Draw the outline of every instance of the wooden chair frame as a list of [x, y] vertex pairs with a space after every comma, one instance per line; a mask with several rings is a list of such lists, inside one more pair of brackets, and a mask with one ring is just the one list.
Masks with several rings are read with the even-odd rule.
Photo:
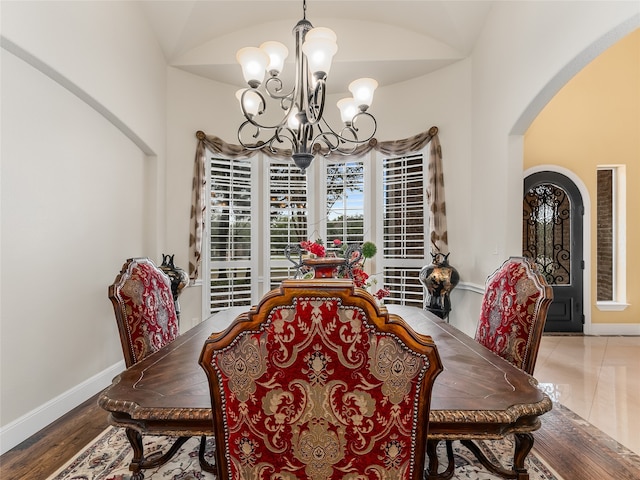
[[[237, 318], [225, 332], [212, 334], [205, 343], [199, 360], [209, 379], [213, 416], [213, 426], [216, 439], [225, 440], [225, 414], [222, 407], [221, 386], [215, 369], [212, 365], [212, 359], [215, 353], [227, 347], [245, 332], [257, 332], [268, 320], [269, 315], [276, 307], [293, 305], [296, 298], [305, 297], [339, 299], [343, 307], [355, 306], [363, 310], [370, 325], [374, 326], [376, 331], [394, 335], [411, 350], [427, 357], [430, 365], [421, 382], [417, 422], [425, 427], [417, 430], [414, 458], [415, 466], [412, 479], [423, 480], [426, 455], [426, 446], [432, 385], [435, 378], [443, 369], [436, 347], [430, 337], [419, 334], [409, 327], [399, 316], [387, 313], [386, 308], [377, 306], [374, 298], [367, 291], [354, 287], [353, 280], [323, 279], [311, 280], [285, 280], [280, 288], [265, 295], [259, 304]], [[218, 478], [228, 478], [230, 468], [225, 453], [225, 446], [216, 444], [216, 460]]]
[[[167, 275], [160, 269], [147, 257], [136, 257], [127, 259], [120, 272], [115, 279], [113, 284], [109, 286], [108, 291], [109, 298], [113, 306], [121, 342], [125, 363], [127, 368], [143, 359], [144, 358], [137, 358], [133, 348], [125, 304], [121, 294], [122, 289], [131, 276], [132, 270], [138, 265], [146, 265], [152, 268], [159, 279], [165, 283], [170, 294], [171, 292], [171, 281]], [[172, 295], [169, 300], [170, 306], [176, 316], [176, 325], [177, 323], [177, 314], [175, 310], [175, 306]]]

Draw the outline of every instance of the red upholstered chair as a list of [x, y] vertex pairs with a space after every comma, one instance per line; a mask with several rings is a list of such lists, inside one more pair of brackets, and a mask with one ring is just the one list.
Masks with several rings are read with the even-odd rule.
[[200, 360], [209, 380], [214, 416], [218, 478], [266, 480], [272, 478], [287, 479], [423, 479], [432, 383], [443, 367], [432, 339], [415, 333], [400, 317], [388, 314], [384, 307], [377, 307], [370, 293], [354, 287], [352, 280], [314, 279], [310, 280], [285, 280], [279, 289], [268, 293], [257, 306], [241, 316], [222, 334], [213, 334], [205, 343]]
[[171, 282], [168, 276], [158, 268], [147, 258], [130, 258], [125, 263], [120, 273], [109, 288], [109, 297], [113, 305], [126, 365], [128, 367], [138, 362], [161, 348], [175, 339], [179, 333], [178, 321], [171, 288]]
[[[149, 259], [144, 257], [127, 259], [112, 285], [108, 288], [108, 295], [113, 305], [126, 366], [134, 365], [174, 340], [179, 334], [178, 320], [169, 277]], [[126, 433], [134, 451], [134, 457], [131, 468], [136, 473], [142, 469], [153, 468], [168, 461], [190, 437], [179, 437], [168, 451], [163, 455], [146, 459], [143, 452], [141, 433], [127, 427]], [[201, 437], [200, 462], [205, 470], [212, 471], [213, 467], [209, 466], [204, 458], [205, 437]]]
[[[533, 374], [549, 306], [553, 299], [553, 291], [531, 259], [522, 257], [509, 257], [502, 266], [487, 278], [481, 308], [481, 312], [475, 336], [475, 340], [528, 374]], [[513, 474], [510, 470], [491, 464], [478, 447], [469, 439], [461, 442], [473, 452], [480, 461], [491, 471], [505, 475]], [[445, 474], [436, 476], [434, 471], [429, 478], [446, 478], [453, 474], [453, 455], [450, 441], [447, 441], [447, 452], [449, 459], [449, 465]], [[429, 455], [435, 455], [435, 446], [432, 441], [429, 446]]]
[[538, 271], [532, 260], [522, 257], [510, 257], [498, 270], [488, 277], [482, 302], [481, 313], [475, 337], [478, 342], [519, 368], [532, 375], [534, 370], [540, 343], [546, 321], [548, 308], [553, 299], [553, 291], [544, 278]]

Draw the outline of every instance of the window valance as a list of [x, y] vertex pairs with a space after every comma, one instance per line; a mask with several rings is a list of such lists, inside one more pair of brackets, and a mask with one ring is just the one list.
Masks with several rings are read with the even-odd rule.
[[[428, 188], [426, 193], [429, 204], [430, 218], [431, 249], [435, 252], [448, 253], [444, 183], [442, 169], [442, 156], [437, 127], [433, 126], [427, 131], [405, 139], [389, 141], [379, 141], [375, 138], [357, 148], [350, 156], [358, 158], [374, 150], [388, 156], [398, 156], [420, 151], [430, 143]], [[189, 275], [191, 280], [198, 279], [202, 252], [202, 235], [204, 228], [206, 206], [204, 193], [206, 186], [206, 150], [230, 158], [249, 158], [260, 152], [274, 158], [287, 158], [291, 156], [291, 151], [287, 149], [272, 149], [266, 144], [262, 149], [250, 150], [240, 145], [228, 143], [214, 135], [208, 135], [201, 131], [196, 131], [197, 144], [195, 158], [190, 219], [189, 260]], [[333, 153], [329, 158], [345, 156]], [[323, 154], [321, 149], [316, 153]]]

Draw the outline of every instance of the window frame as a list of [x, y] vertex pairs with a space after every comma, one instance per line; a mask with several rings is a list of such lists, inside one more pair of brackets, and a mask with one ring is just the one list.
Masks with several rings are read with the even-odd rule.
[[[205, 189], [206, 207], [205, 216], [206, 220], [203, 227], [203, 242], [202, 263], [202, 318], [207, 318], [217, 310], [211, 311], [211, 270], [215, 262], [221, 267], [233, 268], [234, 261], [214, 262], [211, 258], [211, 221], [212, 215], [211, 206], [212, 183], [211, 178], [212, 173], [211, 168], [212, 161], [215, 159], [232, 162], [237, 161], [245, 161], [251, 163], [251, 191], [258, 191], [259, 185], [258, 176], [254, 175], [255, 167], [254, 162], [250, 159], [245, 158], [233, 159], [227, 158], [223, 155], [215, 154], [206, 150], [206, 176]], [[253, 277], [259, 271], [258, 254], [258, 247], [255, 241], [250, 244], [250, 260], [237, 263], [248, 264]], [[251, 213], [251, 235], [254, 239], [257, 233], [258, 205], [252, 200], [250, 209]], [[251, 299], [249, 306], [253, 305], [258, 295], [259, 283], [252, 281], [250, 289]]]
[[[307, 197], [307, 239], [322, 238], [325, 242], [333, 240], [326, 238], [327, 224], [327, 198], [323, 190], [326, 186], [326, 170], [328, 162], [363, 162], [364, 201], [363, 210], [363, 241], [372, 241], [378, 248], [377, 254], [367, 261], [365, 268], [377, 283], [373, 290], [384, 287], [384, 268], [395, 268], [402, 271], [415, 270], [416, 289], [420, 292], [420, 299], [407, 299], [404, 286], [410, 277], [404, 278], [400, 287], [404, 293], [398, 298], [387, 298], [384, 302], [423, 306], [424, 289], [418, 278], [419, 272], [429, 261], [429, 213], [426, 195], [428, 180], [429, 143], [420, 151], [394, 156], [384, 155], [373, 150], [362, 157], [331, 160], [318, 156], [307, 171], [307, 189], [310, 193]], [[383, 201], [384, 175], [383, 163], [386, 158], [401, 158], [418, 155], [422, 156], [423, 244], [423, 258], [384, 258], [384, 208], [380, 207]], [[273, 262], [270, 256], [271, 245], [269, 232], [270, 228], [269, 210], [270, 178], [269, 169], [272, 162], [283, 162], [262, 153], [247, 159], [251, 164], [251, 186], [253, 193], [251, 207], [251, 238], [268, 238], [267, 242], [251, 242], [251, 266], [252, 270], [251, 305], [255, 304], [270, 290]], [[205, 241], [203, 256], [203, 289], [202, 300], [203, 318], [210, 316], [211, 272], [212, 263], [210, 258], [211, 218], [211, 158], [225, 158], [207, 150], [206, 215], [207, 220], [203, 234]], [[323, 192], [314, 196], [313, 192]]]
[[[596, 307], [602, 311], [624, 311], [628, 306], [626, 299], [626, 205], [626, 166], [618, 164], [597, 165], [597, 171], [612, 171], [612, 196], [611, 203], [613, 227], [612, 232], [612, 287], [613, 291], [612, 300], [596, 300]], [[596, 224], [597, 226], [599, 192], [596, 186]], [[596, 245], [599, 239], [596, 234]], [[596, 270], [596, 283], [598, 277]]]

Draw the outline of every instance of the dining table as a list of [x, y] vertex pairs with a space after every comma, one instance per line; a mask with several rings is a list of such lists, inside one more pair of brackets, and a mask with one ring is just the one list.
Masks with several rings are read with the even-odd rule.
[[[541, 426], [541, 416], [552, 409], [552, 401], [539, 387], [534, 378], [476, 342], [465, 333], [428, 311], [415, 307], [387, 304], [388, 312], [399, 316], [418, 333], [431, 336], [437, 347], [444, 369], [433, 385], [428, 429], [429, 443], [429, 462], [426, 479], [450, 478], [453, 474], [453, 465], [440, 473], [435, 447], [439, 441], [448, 440], [470, 441], [503, 438], [510, 434], [515, 435], [513, 461], [510, 468], [498, 465], [492, 471], [506, 478], [529, 480], [525, 460], [533, 445], [533, 432]], [[250, 307], [234, 307], [216, 313], [181, 335], [177, 339], [116, 376], [111, 385], [99, 395], [98, 404], [108, 412], [110, 424], [125, 428], [135, 455], [130, 465], [133, 480], [143, 480], [145, 460], [142, 442], [142, 435], [198, 436], [213, 435], [211, 400], [207, 378], [198, 362], [205, 340], [213, 333], [223, 331], [238, 317], [246, 313]]]

